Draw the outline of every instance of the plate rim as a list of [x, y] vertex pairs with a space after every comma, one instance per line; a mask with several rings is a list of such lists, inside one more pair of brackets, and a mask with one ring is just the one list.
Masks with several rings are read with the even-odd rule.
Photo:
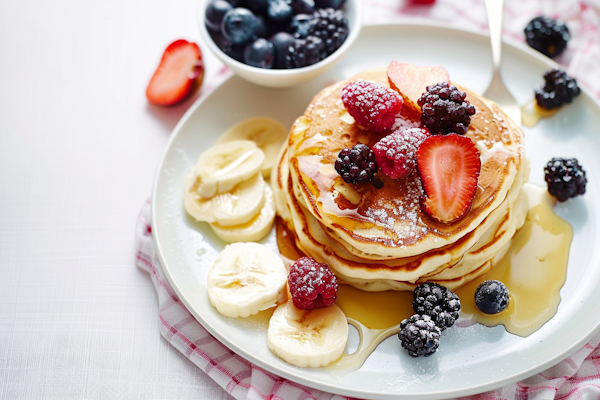
[[[229, 84], [237, 79], [244, 80], [234, 74], [224, 78], [210, 92], [196, 100], [184, 114], [173, 129], [160, 160], [154, 178], [151, 199], [152, 236], [157, 256], [167, 279], [180, 300], [194, 317], [207, 331], [228, 348], [243, 358], [273, 374], [306, 386], [331, 393], [354, 397], [358, 395], [369, 397], [375, 395], [382, 399], [402, 398], [421, 399], [441, 399], [472, 395], [496, 389], [532, 376], [556, 364], [571, 355], [600, 331], [600, 319], [588, 333], [545, 361], [503, 378], [498, 378], [486, 383], [439, 392], [396, 394], [375, 393], [352, 389], [348, 390], [342, 387], [304, 377], [288, 371], [281, 370], [246, 351], [224, 336], [207, 321], [203, 318], [201, 313], [195, 311], [192, 302], [188, 299], [172, 274], [165, 260], [162, 246], [158, 239], [158, 233], [154, 226], [157, 216], [155, 207], [160, 176], [165, 161], [177, 136], [189, 119], [204, 102], [209, 100], [222, 86]], [[433, 23], [428, 20], [411, 19], [411, 22], [364, 24], [357, 40], [362, 36], [374, 32], [379, 29], [383, 30], [428, 28], [475, 36], [479, 39], [489, 36], [473, 29], [455, 27], [445, 23]], [[503, 38], [503, 44], [537, 59], [553, 68], [562, 68], [558, 63], [512, 38]], [[600, 109], [600, 100], [595, 97], [585, 85], [578, 82], [582, 92]]]

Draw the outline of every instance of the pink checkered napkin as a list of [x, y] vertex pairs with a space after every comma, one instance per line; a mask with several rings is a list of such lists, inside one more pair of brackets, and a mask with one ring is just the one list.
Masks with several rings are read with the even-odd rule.
[[[339, 400], [347, 398], [306, 387], [275, 375], [264, 370], [239, 356], [217, 340], [200, 325], [176, 295], [167, 280], [156, 255], [151, 233], [151, 206], [149, 200], [141, 209], [136, 228], [136, 265], [149, 273], [158, 296], [160, 327], [161, 334], [173, 345], [236, 399], [303, 400]], [[600, 399], [600, 333], [570, 357], [557, 365], [533, 377], [491, 392], [469, 397], [476, 400], [507, 399], [559, 399]]]

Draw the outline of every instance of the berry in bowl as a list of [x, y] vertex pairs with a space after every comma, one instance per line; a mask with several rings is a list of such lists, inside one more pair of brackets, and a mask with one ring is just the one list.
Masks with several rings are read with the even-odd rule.
[[323, 73], [337, 62], [358, 36], [361, 26], [358, 0], [202, 0], [197, 17], [202, 38], [218, 58], [242, 78], [259, 85], [280, 88], [296, 86]]

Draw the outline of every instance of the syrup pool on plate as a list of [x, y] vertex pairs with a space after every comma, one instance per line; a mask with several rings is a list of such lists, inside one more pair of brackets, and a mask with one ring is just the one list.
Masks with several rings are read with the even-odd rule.
[[534, 98], [523, 106], [521, 108], [521, 121], [524, 126], [529, 127], [533, 127], [543, 118], [548, 118], [554, 115], [558, 110], [558, 108], [552, 110], [548, 110], [543, 108], [538, 105], [536, 99]]
[[[508, 252], [488, 273], [464, 286], [456, 292], [461, 301], [461, 316], [488, 326], [504, 325], [508, 332], [521, 336], [527, 336], [536, 331], [555, 314], [560, 300], [560, 291], [566, 279], [568, 256], [573, 233], [571, 226], [553, 211], [555, 200], [549, 196], [545, 188], [527, 184], [524, 186], [529, 202], [529, 209], [524, 226], [515, 233]], [[474, 301], [474, 293], [479, 283], [489, 279], [495, 279], [504, 283], [508, 288], [510, 295], [509, 307], [503, 312], [496, 315], [485, 315], [476, 308]]]
[[[560, 300], [560, 290], [565, 283], [569, 250], [573, 234], [571, 226], [554, 212], [555, 201], [547, 192], [546, 188], [527, 183], [523, 188], [528, 196], [529, 208], [524, 226], [516, 232], [505, 256], [487, 273], [464, 286], [456, 292], [462, 302], [461, 317], [488, 326], [504, 325], [508, 332], [521, 336], [527, 336], [536, 331], [555, 314]], [[365, 292], [348, 285], [340, 285], [336, 303], [345, 313], [349, 321], [360, 333], [360, 342], [356, 351], [351, 354], [346, 354], [327, 368], [333, 371], [358, 369], [381, 342], [387, 338], [398, 333], [400, 321], [414, 314], [412, 307], [413, 293], [405, 291]], [[485, 315], [476, 308], [474, 301], [474, 293], [479, 283], [489, 279], [501, 280], [507, 287], [510, 294], [509, 307], [499, 315]], [[279, 222], [277, 226], [277, 241], [282, 255], [291, 259], [296, 259], [304, 254], [295, 246], [293, 235]]]

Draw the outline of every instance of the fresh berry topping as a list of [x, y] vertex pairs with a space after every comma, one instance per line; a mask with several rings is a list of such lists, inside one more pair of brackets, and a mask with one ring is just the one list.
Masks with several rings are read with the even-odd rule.
[[373, 82], [363, 81], [356, 81], [348, 84], [343, 88], [341, 97], [346, 108], [351, 116], [357, 121], [359, 125], [367, 129], [382, 133], [390, 130], [395, 121], [395, 117], [400, 111], [403, 105], [403, 101], [399, 94], [393, 90]]
[[367, 183], [372, 181], [375, 173], [378, 171], [378, 166], [375, 157], [375, 155], [368, 146], [359, 143], [351, 149], [346, 148], [340, 152], [336, 161], [335, 162], [335, 169], [345, 182], [354, 184], [359, 183]]
[[283, 0], [268, 0], [267, 17], [271, 20], [277, 22], [281, 22], [286, 21], [290, 19], [293, 13], [292, 7], [289, 1]]
[[421, 208], [423, 212], [436, 221], [444, 223], [452, 223], [463, 217], [470, 209], [477, 190], [478, 179], [481, 167], [480, 152], [469, 137], [453, 134], [444, 136], [440, 135], [431, 136], [422, 143], [417, 152], [417, 166], [424, 193], [421, 199]]
[[402, 347], [407, 349], [409, 355], [413, 357], [423, 356], [428, 357], [437, 351], [440, 341], [441, 330], [428, 315], [421, 315], [417, 314], [403, 320], [400, 325], [400, 330], [398, 336], [401, 342]]
[[496, 280], [487, 280], [480, 284], [475, 291], [475, 302], [478, 309], [486, 314], [496, 314], [502, 312], [507, 308], [509, 301], [509, 292], [505, 285], [501, 282]]
[[571, 198], [585, 194], [587, 180], [585, 171], [582, 168], [577, 159], [573, 158], [569, 159], [557, 158], [552, 158], [547, 164], [544, 169], [545, 179], [548, 185], [548, 190], [551, 195], [556, 197], [559, 202], [563, 202]]
[[343, 43], [349, 34], [348, 22], [341, 10], [335, 10], [332, 8], [325, 8], [323, 9], [318, 9], [314, 12], [309, 34], [320, 38], [325, 43], [326, 55], [329, 55], [336, 51]]
[[322, 40], [314, 36], [309, 36], [303, 39], [296, 39], [292, 45], [288, 46], [287, 50], [284, 56], [284, 64], [285, 68], [298, 68], [312, 65], [322, 60], [326, 55], [324, 49], [324, 44]]
[[564, 71], [558, 69], [554, 69], [546, 72], [543, 77], [545, 81], [544, 85], [535, 89], [535, 95], [538, 106], [549, 109], [557, 108], [566, 103], [570, 103], [575, 96], [579, 95], [580, 90], [575, 79], [568, 76]]
[[247, 45], [244, 51], [244, 62], [249, 65], [261, 68], [270, 69], [273, 64], [275, 52], [273, 44], [269, 41], [263, 38], [260, 38], [255, 41]]
[[234, 8], [226, 13], [222, 22], [221, 31], [224, 37], [233, 45], [244, 45], [255, 39], [258, 26], [257, 20], [254, 14], [250, 10], [243, 8]]
[[315, 10], [315, 4], [314, 0], [292, 0], [291, 5], [295, 14], [312, 14]]
[[295, 38], [304, 38], [309, 35], [309, 31], [313, 23], [313, 19], [312, 15], [302, 14], [296, 14], [292, 19], [290, 26], [290, 31]]
[[526, 40], [529, 46], [549, 57], [553, 58], [563, 52], [570, 37], [569, 29], [563, 22], [546, 17], [541, 16], [535, 18], [528, 23], [524, 30]]
[[295, 262], [290, 268], [288, 279], [288, 283], [293, 303], [298, 308], [308, 310], [316, 308], [322, 308], [330, 306], [335, 302], [338, 287], [337, 278], [331, 271], [326, 264], [317, 262], [313, 259], [309, 257], [302, 257]]
[[342, 8], [346, 2], [346, 0], [315, 0], [316, 6], [318, 8], [332, 8], [337, 10], [338, 9]]
[[377, 164], [382, 173], [392, 179], [405, 178], [416, 168], [416, 154], [419, 147], [424, 140], [430, 135], [427, 129], [415, 128], [414, 129], [398, 130], [383, 138], [373, 146], [373, 150]]
[[182, 101], [193, 93], [196, 89], [200, 87], [204, 76], [204, 68], [201, 51], [197, 44], [188, 42], [184, 40], [177, 40], [169, 45], [165, 50], [159, 65], [156, 70], [149, 83], [146, 91], [146, 95], [149, 101], [155, 104], [167, 106], [176, 104]]
[[446, 82], [440, 82], [440, 83], [428, 86], [417, 102], [421, 106], [422, 112], [421, 123], [429, 129], [432, 134], [441, 134], [445, 135], [450, 133], [465, 134], [468, 129], [472, 115], [476, 113], [475, 107], [466, 100], [466, 93], [460, 90], [455, 86], [451, 86]]
[[418, 314], [422, 314], [429, 315], [441, 331], [451, 327], [459, 317], [461, 306], [458, 296], [445, 287], [435, 283], [425, 283], [418, 286], [414, 291], [413, 309]]
[[205, 12], [205, 25], [210, 29], [214, 31], [220, 32], [221, 26], [222, 21], [224, 16], [227, 12], [233, 8], [231, 4], [224, 0], [212, 0], [208, 5]]

